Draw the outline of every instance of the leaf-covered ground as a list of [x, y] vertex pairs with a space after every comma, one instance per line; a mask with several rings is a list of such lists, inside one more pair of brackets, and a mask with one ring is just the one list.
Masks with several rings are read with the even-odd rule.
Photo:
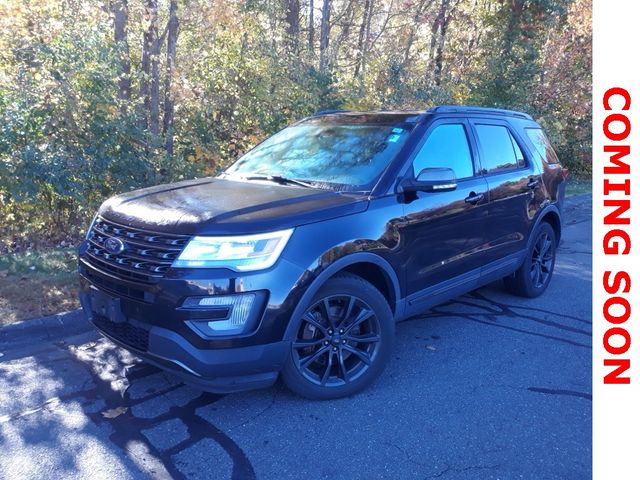
[[37, 317], [49, 315], [78, 308], [77, 290], [76, 255], [74, 249], [63, 249], [57, 248], [44, 251], [31, 251], [15, 254], [8, 254], [0, 256], [0, 324], [6, 324]]

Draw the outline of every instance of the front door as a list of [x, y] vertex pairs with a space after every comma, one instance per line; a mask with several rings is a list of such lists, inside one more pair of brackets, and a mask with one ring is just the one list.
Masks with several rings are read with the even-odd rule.
[[414, 197], [405, 200], [403, 220], [399, 228], [407, 254], [404, 259], [409, 307], [423, 303], [424, 297], [434, 297], [433, 292], [446, 293], [457, 286], [467, 291], [479, 277], [479, 271], [483, 263], [483, 252], [488, 211], [488, 195], [486, 179], [480, 174], [475, 159], [475, 149], [471, 146], [468, 122], [461, 119], [435, 121], [417, 148], [411, 164], [415, 176], [424, 168], [448, 167], [454, 170], [457, 178], [457, 189], [445, 192], [417, 192]]

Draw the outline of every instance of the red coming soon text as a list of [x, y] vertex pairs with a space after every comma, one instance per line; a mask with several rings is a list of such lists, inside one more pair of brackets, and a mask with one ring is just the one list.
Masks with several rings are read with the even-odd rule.
[[[630, 225], [631, 190], [630, 169], [630, 145], [627, 139], [631, 131], [631, 123], [626, 112], [630, 109], [631, 97], [628, 91], [617, 86], [606, 91], [603, 98], [604, 109], [608, 112], [603, 124], [603, 131], [608, 141], [603, 150], [608, 157], [604, 167], [604, 215], [605, 234], [603, 240], [603, 249], [605, 257], [613, 255], [629, 255], [631, 250], [631, 238], [628, 230]], [[631, 336], [625, 325], [631, 314], [631, 306], [628, 299], [631, 288], [631, 275], [626, 271], [615, 271], [606, 270], [603, 275], [603, 286], [608, 296], [603, 305], [603, 314], [608, 327], [603, 336], [603, 343], [606, 353], [603, 365], [611, 370], [603, 377], [604, 384], [629, 384], [631, 380], [628, 372], [630, 368], [630, 359], [628, 353], [631, 343]]]

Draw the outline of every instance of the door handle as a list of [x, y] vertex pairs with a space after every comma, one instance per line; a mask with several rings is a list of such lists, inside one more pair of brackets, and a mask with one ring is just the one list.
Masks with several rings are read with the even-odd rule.
[[464, 200], [466, 203], [474, 205], [480, 202], [484, 198], [484, 194], [481, 193], [477, 194], [475, 192], [471, 192], [469, 196], [464, 199], [466, 200]]
[[537, 188], [539, 185], [539, 180], [534, 178], [531, 178], [527, 184], [528, 188], [533, 189]]

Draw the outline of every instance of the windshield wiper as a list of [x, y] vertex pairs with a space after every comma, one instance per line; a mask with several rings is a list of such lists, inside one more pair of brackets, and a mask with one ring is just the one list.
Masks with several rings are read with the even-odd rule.
[[242, 177], [247, 180], [260, 180], [269, 181], [280, 184], [285, 185], [294, 185], [303, 187], [308, 188], [315, 188], [314, 186], [308, 183], [299, 180], [293, 179], [278, 175], [250, 175]]

